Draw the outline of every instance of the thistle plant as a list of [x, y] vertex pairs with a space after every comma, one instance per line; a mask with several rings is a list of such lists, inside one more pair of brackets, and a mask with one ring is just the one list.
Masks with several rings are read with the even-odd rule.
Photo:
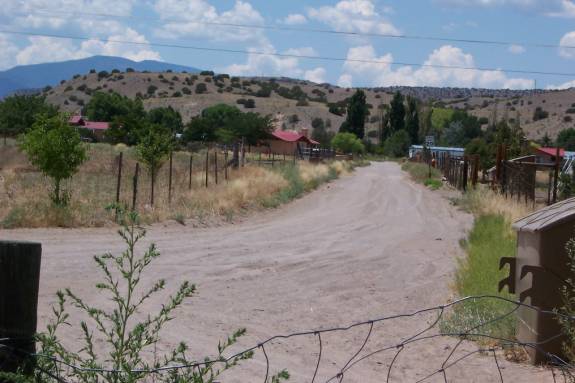
[[[245, 334], [245, 329], [240, 329], [218, 345], [216, 358], [205, 359], [201, 365], [187, 358], [188, 346], [183, 342], [166, 354], [158, 356], [156, 351], [162, 328], [175, 317], [177, 309], [196, 292], [196, 286], [184, 281], [155, 314], [142, 315], [141, 306], [157, 293], [165, 288], [165, 280], [159, 280], [149, 289], [140, 291], [140, 284], [147, 269], [160, 255], [155, 245], [151, 244], [142, 255], [138, 257], [137, 244], [147, 233], [139, 224], [137, 213], [128, 212], [116, 206], [122, 226], [118, 233], [128, 247], [119, 255], [107, 254], [95, 256], [94, 260], [103, 276], [102, 281], [95, 286], [99, 293], [106, 294], [113, 303], [113, 309], [100, 308], [92, 305], [68, 288], [57, 293], [58, 302], [53, 308], [53, 317], [47, 326], [46, 332], [37, 335], [43, 357], [38, 358], [36, 381], [57, 381], [63, 367], [67, 370], [65, 376], [73, 381], [83, 382], [131, 383], [140, 381], [210, 383], [224, 371], [235, 366], [243, 360], [251, 358], [254, 354], [249, 352], [227, 361], [223, 355], [226, 349], [237, 342], [238, 338]], [[60, 328], [72, 325], [68, 310], [70, 306], [84, 314], [88, 320], [79, 322], [82, 335], [82, 347], [77, 353], [64, 346], [58, 335]], [[188, 367], [166, 370], [161, 373], [156, 369], [175, 365]], [[95, 347], [103, 342], [105, 346]]]

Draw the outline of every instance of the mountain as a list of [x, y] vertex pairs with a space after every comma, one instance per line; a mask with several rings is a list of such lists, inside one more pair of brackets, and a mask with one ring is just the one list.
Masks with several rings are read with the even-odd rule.
[[78, 74], [86, 74], [92, 69], [99, 71], [110, 71], [114, 69], [124, 71], [128, 68], [132, 68], [137, 71], [163, 72], [169, 70], [176, 72], [185, 72], [195, 73], [201, 71], [196, 68], [162, 62], [149, 60], [138, 62], [123, 58], [106, 56], [94, 56], [83, 59], [32, 65], [18, 66], [5, 71], [0, 72], [0, 98], [10, 94], [16, 91], [21, 91], [31, 89], [40, 89], [46, 86], [56, 86], [63, 80], [67, 80]]

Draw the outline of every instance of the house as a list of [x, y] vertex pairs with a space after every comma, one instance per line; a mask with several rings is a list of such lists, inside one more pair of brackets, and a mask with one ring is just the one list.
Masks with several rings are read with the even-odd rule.
[[74, 126], [80, 129], [85, 129], [89, 131], [94, 135], [97, 140], [101, 141], [104, 137], [104, 133], [109, 129], [110, 125], [108, 122], [96, 122], [87, 120], [86, 118], [80, 115], [74, 115], [69, 118], [70, 125]]
[[[539, 163], [548, 164], [555, 163], [555, 158], [557, 154], [557, 148], [551, 147], [537, 147], [533, 149], [535, 157], [535, 162]], [[559, 151], [560, 161], [565, 157], [565, 150], [562, 148], [560, 148]]]
[[[449, 155], [452, 158], [463, 158], [465, 150], [464, 148], [448, 147], [431, 146], [429, 147], [425, 148], [431, 152], [432, 158], [438, 158], [445, 154]], [[409, 159], [415, 159], [423, 157], [423, 152], [424, 146], [420, 145], [411, 145], [409, 149]]]
[[261, 141], [260, 145], [255, 149], [256, 152], [282, 154], [291, 155], [297, 151], [301, 153], [302, 150], [319, 146], [319, 142], [314, 140], [309, 137], [309, 130], [304, 128], [301, 132], [291, 131], [276, 130], [270, 134], [270, 137]]

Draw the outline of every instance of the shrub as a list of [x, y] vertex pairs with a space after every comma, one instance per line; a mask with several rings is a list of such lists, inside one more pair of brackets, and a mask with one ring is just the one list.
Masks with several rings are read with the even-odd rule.
[[186, 95], [190, 95], [192, 93], [190, 89], [187, 87], [183, 87], [182, 89], [182, 93]]
[[73, 89], [73, 87], [71, 86], [67, 86], [64, 91], [65, 92], [72, 91]]
[[[118, 233], [126, 244], [126, 250], [117, 255], [109, 253], [93, 257], [103, 280], [94, 286], [97, 292], [108, 295], [112, 307], [95, 307], [68, 288], [57, 292], [57, 302], [52, 309], [53, 317], [49, 322], [46, 332], [38, 335], [42, 355], [46, 355], [50, 358], [38, 358], [39, 371], [49, 371], [51, 376], [60, 376], [61, 366], [53, 359], [61, 359], [88, 369], [95, 369], [89, 372], [70, 368], [68, 380], [78, 382], [146, 382], [149, 376], [134, 370], [148, 370], [174, 364], [190, 365], [194, 362], [188, 359], [188, 346], [182, 342], [166, 353], [148, 362], [145, 354], [157, 353], [157, 344], [160, 340], [160, 333], [183, 303], [195, 294], [196, 286], [187, 281], [183, 282], [173, 295], [169, 296], [158, 312], [145, 314], [144, 319], [138, 320], [136, 314], [143, 311], [143, 306], [151, 297], [159, 294], [165, 289], [166, 281], [161, 279], [147, 287], [142, 286], [149, 265], [161, 256], [154, 244], [149, 245], [142, 255], [137, 254], [139, 243], [146, 235], [145, 229], [141, 227], [136, 213], [126, 213], [119, 208], [119, 217], [124, 224]], [[253, 356], [253, 351], [233, 358], [225, 364], [208, 363], [201, 368], [192, 367], [173, 370], [157, 377], [159, 382], [211, 382], [224, 371]], [[79, 352], [72, 351], [62, 344], [58, 335], [65, 325], [70, 326], [69, 305], [78, 310], [91, 322], [83, 321], [78, 324], [82, 334], [83, 347]], [[224, 351], [236, 343], [237, 339], [245, 334], [245, 329], [240, 329], [218, 345], [216, 360], [222, 360]], [[110, 353], [98, 354], [94, 348], [104, 342]], [[39, 372], [35, 381], [45, 381], [43, 372]], [[105, 366], [110, 366], [114, 372], [101, 371]]]
[[389, 156], [394, 157], [402, 157], [407, 155], [409, 149], [410, 143], [410, 138], [408, 133], [404, 130], [400, 130], [396, 132], [385, 141], [384, 148], [384, 153]]
[[549, 114], [546, 110], [545, 112], [541, 107], [536, 107], [533, 117], [533, 121], [537, 121], [548, 118]]
[[132, 73], [136, 71], [132, 68], [127, 68], [126, 71], [128, 73]]
[[361, 140], [351, 133], [343, 133], [339, 133], [335, 135], [331, 142], [332, 147], [338, 151], [345, 153], [350, 153], [357, 154], [362, 153], [366, 150]]
[[153, 96], [158, 88], [156, 87], [158, 86], [153, 85], [149, 85], [151, 86], [148, 86], [147, 90], [147, 94], [151, 96], [152, 94]]
[[173, 93], [172, 97], [182, 97], [182, 93], [179, 91], [177, 91]]
[[571, 108], [570, 108], [566, 110], [566, 113], [569, 114], [575, 114], [575, 107]]
[[198, 94], [202, 94], [207, 92], [207, 87], [205, 83], [198, 83], [195, 88], [195, 93]]
[[100, 71], [98, 74], [98, 80], [100, 80], [104, 78], [107, 78], [109, 75], [110, 74], [106, 71]]
[[212, 71], [202, 71], [201, 70], [200, 75], [205, 76], [214, 76], [214, 72]]
[[245, 103], [244, 102], [244, 107], [247, 108], [251, 109], [256, 107], [254, 99], [247, 99]]

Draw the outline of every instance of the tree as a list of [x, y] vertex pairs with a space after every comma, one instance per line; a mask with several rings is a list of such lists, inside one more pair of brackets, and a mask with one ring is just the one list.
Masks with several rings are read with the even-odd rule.
[[86, 106], [85, 113], [88, 119], [94, 121], [102, 121], [107, 122], [112, 121], [117, 117], [122, 117], [129, 116], [132, 118], [144, 118], [146, 114], [144, 108], [142, 101], [138, 99], [133, 100], [127, 97], [114, 92], [110, 93], [102, 92], [96, 92]]
[[140, 136], [140, 140], [136, 148], [136, 153], [138, 160], [142, 162], [146, 168], [151, 178], [151, 197], [150, 202], [153, 207], [154, 201], [154, 192], [157, 173], [167, 158], [173, 147], [173, 138], [171, 132], [159, 125], [149, 125], [144, 135]]
[[407, 97], [407, 108], [405, 118], [405, 126], [406, 130], [410, 136], [411, 144], [417, 144], [419, 141], [419, 116], [417, 100], [412, 97]]
[[455, 111], [443, 129], [442, 143], [448, 146], [465, 147], [469, 142], [475, 138], [481, 137], [483, 133], [481, 129], [481, 125], [476, 117], [470, 115], [464, 111]]
[[27, 154], [28, 158], [33, 165], [39, 168], [41, 172], [52, 179], [53, 183], [52, 201], [58, 205], [66, 205], [69, 199], [68, 195], [62, 195], [61, 185], [62, 181], [69, 179], [77, 172], [78, 168], [86, 159], [86, 149], [76, 129], [68, 124], [66, 115], [58, 115], [51, 117], [40, 116], [29, 131], [23, 136], [20, 142], [21, 149]]
[[198, 94], [202, 94], [207, 92], [207, 87], [205, 83], [198, 83], [195, 88], [195, 93]]
[[0, 133], [4, 138], [4, 144], [6, 144], [6, 137], [15, 136], [25, 132], [32, 127], [33, 123], [40, 114], [49, 117], [55, 116], [58, 112], [58, 108], [45, 102], [45, 97], [34, 95], [15, 95], [6, 98], [0, 102]]
[[405, 114], [404, 97], [400, 92], [396, 92], [390, 104], [391, 108], [389, 118], [390, 124], [390, 128], [391, 132], [397, 132], [404, 129], [405, 125]]
[[562, 130], [559, 134], [556, 141], [557, 142], [557, 146], [564, 148], [566, 150], [571, 151], [575, 151], [575, 129], [573, 128], [569, 128]]
[[347, 108], [347, 114], [346, 121], [340, 126], [340, 132], [347, 132], [355, 134], [360, 140], [364, 138], [365, 134], [365, 120], [369, 113], [366, 101], [366, 94], [361, 90], [357, 90], [356, 92], [349, 100]]
[[465, 148], [465, 155], [471, 156], [474, 155], [478, 155], [480, 160], [480, 166], [481, 170], [485, 171], [492, 167], [495, 163], [494, 159], [493, 152], [490, 147], [484, 139], [480, 138], [475, 138], [469, 142]]
[[355, 134], [347, 132], [340, 132], [335, 135], [332, 140], [331, 144], [334, 149], [344, 153], [351, 153], [355, 154], [362, 153], [366, 150], [363, 144], [360, 139], [355, 136]]
[[333, 133], [326, 130], [326, 124], [323, 119], [319, 118], [314, 118], [312, 121], [312, 139], [320, 143], [322, 147], [329, 147], [330, 143], [334, 136]]
[[543, 147], [548, 147], [552, 145], [552, 141], [550, 137], [546, 131], [544, 135], [541, 139], [540, 142]]
[[409, 149], [410, 143], [410, 138], [408, 133], [404, 130], [399, 130], [389, 137], [386, 141], [384, 145], [384, 151], [385, 155], [393, 157], [401, 157], [407, 155]]
[[161, 107], [152, 109], [148, 112], [147, 117], [148, 121], [153, 124], [157, 124], [162, 126], [168, 129], [173, 134], [177, 133], [181, 133], [183, 129], [183, 124], [181, 114], [170, 106], [166, 107]]

